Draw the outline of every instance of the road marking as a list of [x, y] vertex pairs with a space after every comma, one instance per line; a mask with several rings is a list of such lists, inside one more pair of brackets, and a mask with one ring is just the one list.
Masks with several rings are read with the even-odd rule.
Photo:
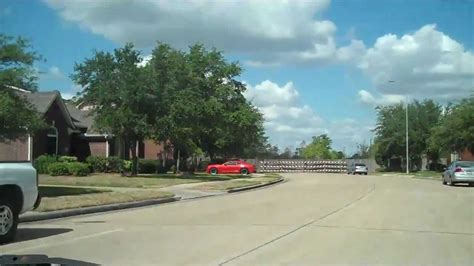
[[321, 217], [315, 219], [292, 230], [271, 240], [264, 243], [258, 246], [238, 255], [226, 260], [226, 261], [219, 263], [219, 265], [223, 265], [233, 261], [251, 253], [259, 249], [277, 241], [298, 231], [304, 228], [322, 220], [349, 207], [365, 198], [375, 190], [375, 185], [374, 183], [369, 191], [368, 191], [358, 198], [352, 201], [337, 209], [332, 211]]
[[29, 250], [41, 248], [47, 248], [57, 246], [59, 246], [70, 243], [86, 239], [93, 238], [108, 234], [119, 232], [125, 230], [123, 229], [113, 229], [115, 230], [111, 230], [98, 233], [94, 234], [87, 235], [67, 240], [50, 244], [46, 244], [38, 245], [30, 247], [27, 247], [11, 251], [11, 252], [8, 253], [16, 253], [23, 252]]

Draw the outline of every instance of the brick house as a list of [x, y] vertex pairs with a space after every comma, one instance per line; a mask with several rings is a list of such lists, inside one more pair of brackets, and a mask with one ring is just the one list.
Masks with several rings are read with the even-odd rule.
[[[37, 110], [39, 114], [43, 117], [49, 128], [37, 132], [33, 135], [24, 136], [12, 141], [0, 142], [0, 160], [15, 161], [31, 160], [43, 154], [51, 154], [76, 156], [81, 161], [90, 155], [99, 155], [107, 157], [119, 155], [121, 141], [112, 135], [99, 132], [94, 129], [94, 120], [90, 113], [89, 108], [76, 105], [63, 99], [59, 91], [31, 92], [12, 87], [11, 89], [15, 90], [26, 98]], [[162, 144], [158, 144], [151, 140], [146, 140], [137, 144], [137, 153], [139, 158], [150, 159], [173, 159], [173, 151], [169, 149], [165, 152]], [[126, 153], [122, 157], [129, 158], [130, 154]]]

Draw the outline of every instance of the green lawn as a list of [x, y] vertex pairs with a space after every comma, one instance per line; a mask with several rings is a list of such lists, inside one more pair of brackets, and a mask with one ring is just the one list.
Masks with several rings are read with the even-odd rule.
[[140, 175], [137, 177], [123, 177], [118, 174], [93, 174], [84, 177], [62, 176], [58, 176], [40, 175], [39, 180], [40, 185], [54, 185], [77, 186], [87, 186], [110, 187], [122, 187], [145, 188], [160, 188], [178, 184], [202, 182], [213, 181], [223, 181], [242, 177], [239, 175], [218, 175], [214, 176], [202, 173], [190, 175], [159, 174], [151, 175]]
[[41, 204], [39, 206], [35, 211], [44, 212], [59, 210], [69, 209], [102, 205], [117, 203], [130, 202], [151, 199], [155, 199], [173, 197], [172, 193], [165, 192], [149, 189], [151, 190], [142, 190], [122, 192], [111, 191], [107, 192], [101, 191], [97, 193], [91, 193], [62, 196], [46, 197], [42, 198]]
[[77, 187], [79, 188], [71, 187], [50, 186], [46, 186], [40, 185], [39, 188], [39, 193], [43, 198], [46, 197], [51, 198], [64, 196], [79, 195], [98, 193], [110, 192], [110, 190], [98, 189], [85, 188]]

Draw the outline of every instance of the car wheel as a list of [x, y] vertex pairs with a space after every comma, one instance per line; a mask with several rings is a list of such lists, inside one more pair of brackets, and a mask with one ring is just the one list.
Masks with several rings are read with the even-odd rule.
[[450, 176], [448, 185], [450, 186], [454, 186], [455, 184], [452, 180]]
[[248, 169], [244, 168], [240, 170], [241, 175], [248, 175], [249, 171], [248, 173]]
[[445, 181], [444, 175], [442, 178], [442, 184], [445, 185], [448, 183]]
[[218, 170], [215, 168], [211, 168], [210, 170], [210, 174], [213, 175], [217, 175], [218, 174]]
[[19, 219], [18, 218], [18, 211], [14, 209], [14, 205], [7, 200], [0, 198], [0, 244], [1, 244], [13, 241], [16, 233]]
[[365, 175], [369, 174], [367, 173], [367, 172], [363, 174]]
[[356, 172], [351, 173], [354, 175], [356, 175]]

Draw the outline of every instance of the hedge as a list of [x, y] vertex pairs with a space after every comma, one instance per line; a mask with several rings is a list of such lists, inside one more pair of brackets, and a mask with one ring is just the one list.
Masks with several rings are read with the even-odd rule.
[[48, 169], [49, 165], [50, 165], [57, 162], [57, 156], [53, 155], [40, 155], [39, 157], [34, 160], [34, 166], [39, 174], [46, 174], [50, 171]]
[[68, 175], [69, 175], [68, 163], [62, 162], [55, 162], [57, 163], [53, 163], [48, 166], [48, 172], [51, 176]]
[[141, 173], [156, 173], [158, 169], [159, 163], [159, 161], [157, 160], [153, 160], [139, 159], [138, 162], [138, 172]]
[[107, 158], [107, 167], [108, 171], [115, 173], [119, 173], [123, 170], [124, 162], [123, 160], [116, 156], [111, 156]]
[[67, 163], [67, 166], [69, 174], [71, 174], [75, 176], [86, 176], [89, 174], [90, 170], [88, 164], [77, 162], [73, 162], [71, 163]]
[[89, 165], [93, 172], [106, 172], [107, 170], [107, 166], [108, 162], [106, 157], [100, 156], [88, 156], [86, 159], [86, 161]]
[[81, 176], [85, 176], [89, 174], [89, 167], [87, 164], [78, 162], [57, 162], [49, 165], [48, 169], [48, 173], [52, 176], [68, 175]]

